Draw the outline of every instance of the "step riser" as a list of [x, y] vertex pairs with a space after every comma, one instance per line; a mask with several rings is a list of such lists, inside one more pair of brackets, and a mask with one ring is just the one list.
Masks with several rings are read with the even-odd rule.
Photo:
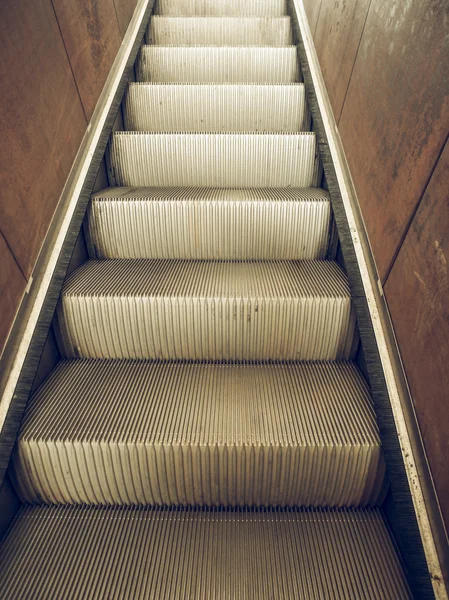
[[224, 260], [323, 259], [327, 258], [331, 211], [329, 201], [256, 201], [196, 200], [180, 193], [179, 200], [154, 198], [145, 200], [94, 198], [89, 213], [89, 233], [98, 258], [156, 258]]
[[22, 443], [15, 452], [14, 465], [16, 488], [25, 502], [137, 505], [278, 506], [366, 506], [377, 502], [384, 477], [384, 465], [380, 448], [353, 448], [318, 447], [312, 448], [235, 446], [223, 445], [204, 446], [175, 444], [160, 445], [106, 442], [102, 443], [55, 443], [43, 441]]
[[287, 14], [287, 4], [286, 0], [271, 0], [268, 2], [265, 0], [235, 0], [156, 0], [154, 13], [158, 15], [185, 17], [195, 16], [212, 17], [279, 17]]
[[109, 161], [116, 186], [150, 186], [171, 187], [175, 186], [237, 188], [262, 187], [288, 187], [303, 188], [316, 186], [318, 177], [318, 162], [315, 135], [306, 133], [285, 135], [241, 134], [148, 134], [117, 133], [112, 136], [109, 148]]
[[213, 83], [293, 83], [299, 81], [299, 68], [296, 47], [292, 46], [281, 48], [257, 47], [170, 47], [144, 46], [141, 50], [137, 71], [138, 81], [148, 82]]
[[308, 131], [310, 124], [310, 118], [307, 110], [303, 85], [243, 85], [133, 84], [129, 88], [124, 107], [125, 128], [130, 131], [157, 132], [227, 133], [232, 132], [270, 132], [274, 133]]
[[354, 511], [262, 511], [258, 512], [178, 511], [159, 510], [25, 507], [20, 513], [14, 529], [9, 533], [1, 555], [4, 577], [3, 598], [48, 598], [50, 589], [52, 598], [72, 597], [81, 598], [89, 597], [114, 599], [131, 598], [223, 600], [233, 598], [307, 599], [320, 600], [326, 598], [404, 600], [411, 598], [404, 573], [382, 516], [378, 510]]
[[276, 18], [249, 18], [245, 19], [239, 18], [185, 18], [161, 17], [157, 16], [151, 19], [147, 33], [149, 44], [168, 46], [266, 46], [276, 47], [292, 45], [292, 40], [290, 17]]

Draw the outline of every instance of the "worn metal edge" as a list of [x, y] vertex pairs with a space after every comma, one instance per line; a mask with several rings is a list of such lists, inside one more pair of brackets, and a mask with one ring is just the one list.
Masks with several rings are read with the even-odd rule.
[[432, 478], [392, 324], [366, 231], [360, 207], [325, 85], [302, 0], [288, 0], [289, 11], [299, 44], [299, 58], [330, 195], [356, 311], [377, 416], [398, 520], [399, 543], [406, 562], [413, 591], [417, 598], [448, 599], [448, 592], [443, 575], [448, 573], [449, 553], [446, 533]]
[[139, 0], [110, 71], [60, 197], [57, 208], [30, 280], [30, 284], [18, 311], [0, 362], [0, 486], [3, 481], [13, 447], [52, 320], [55, 308], [81, 226], [112, 128], [119, 110], [123, 95], [132, 72], [138, 51], [143, 39], [155, 0]]

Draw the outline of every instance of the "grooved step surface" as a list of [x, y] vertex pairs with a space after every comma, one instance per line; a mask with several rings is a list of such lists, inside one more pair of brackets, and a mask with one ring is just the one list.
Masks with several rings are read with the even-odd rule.
[[292, 599], [321, 600], [328, 598], [343, 600], [403, 600], [411, 598], [402, 567], [381, 514], [377, 509], [347, 510], [231, 511], [174, 511], [142, 508], [24, 507], [19, 513], [1, 551], [4, 579], [2, 598], [109, 598], [184, 600], [238, 599], [279, 600]]
[[238, 132], [256, 132], [287, 133], [308, 130], [310, 118], [307, 110], [303, 84], [246, 85], [242, 84], [164, 84], [130, 83], [126, 97], [124, 107], [125, 128], [131, 131], [154, 132], [213, 132], [221, 133]]
[[275, 17], [287, 15], [287, 0], [243, 0], [156, 0], [155, 5], [154, 13], [161, 15], [187, 17], [191, 16], [220, 17]]
[[148, 39], [150, 44], [169, 46], [197, 46], [201, 45], [212, 46], [286, 46], [292, 44], [290, 17], [270, 18], [252, 17], [172, 17], [154, 16], [150, 21], [147, 32]]
[[128, 132], [117, 132], [112, 135], [109, 149], [112, 172], [117, 186], [152, 186], [159, 187], [188, 186], [234, 188], [257, 187], [313, 187], [317, 186], [318, 164], [316, 153], [316, 141], [314, 133], [282, 134], [153, 134]]
[[93, 195], [89, 216], [89, 232], [98, 258], [169, 258], [192, 259], [325, 259], [328, 251], [331, 211], [328, 193], [318, 188], [300, 189], [287, 188], [230, 190], [207, 188], [109, 188]]
[[329, 261], [284, 261], [241, 263], [165, 260], [90, 260], [70, 275], [64, 284], [57, 312], [63, 349], [67, 357], [244, 360], [330, 360], [351, 358], [355, 341], [355, 320], [347, 279], [338, 264]]
[[162, 46], [143, 46], [137, 66], [137, 76], [139, 81], [165, 82], [213, 83], [292, 83], [299, 80], [299, 67], [296, 46], [276, 47], [225, 47], [203, 46], [190, 47]]
[[75, 361], [62, 361], [30, 403], [20, 431], [13, 461], [16, 488], [24, 501], [54, 503], [266, 506], [270, 505], [364, 506], [378, 502], [385, 470], [375, 418], [367, 386], [354, 365], [347, 363], [230, 366], [226, 365], [155, 363], [131, 361]]

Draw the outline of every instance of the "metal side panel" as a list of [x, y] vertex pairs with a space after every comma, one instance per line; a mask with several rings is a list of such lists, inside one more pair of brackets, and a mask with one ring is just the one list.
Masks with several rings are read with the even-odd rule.
[[248, 132], [291, 133], [308, 130], [308, 124], [304, 88], [302, 84], [275, 84], [269, 85], [259, 84], [177, 84], [131, 83], [125, 97], [124, 110], [125, 128], [130, 131], [155, 132], [213, 133]]
[[61, 337], [64, 341], [62, 352], [68, 357], [245, 360], [324, 360], [347, 359], [352, 356], [355, 339], [355, 320], [346, 276], [336, 263], [325, 261], [282, 261], [237, 263], [198, 261], [159, 260], [93, 260], [86, 263], [66, 279], [57, 312]]
[[273, 189], [250, 189], [230, 190], [206, 188], [110, 188], [95, 194], [92, 198], [88, 223], [90, 238], [94, 246], [97, 258], [152, 258], [229, 260], [326, 259], [328, 251], [331, 212], [328, 193], [318, 188], [298, 189], [287, 188]]
[[269, 18], [263, 17], [222, 17], [172, 17], [156, 16], [151, 19], [147, 33], [149, 44], [167, 46], [287, 46], [292, 44], [292, 35], [290, 17]]
[[170, 16], [177, 16], [184, 17], [193, 16], [216, 17], [275, 17], [287, 15], [287, 4], [286, 0], [179, 0], [156, 0], [155, 7], [155, 14]]
[[137, 81], [167, 82], [213, 83], [293, 83], [299, 81], [299, 70], [296, 46], [277, 47], [225, 47], [203, 46], [190, 47], [162, 46], [143, 46], [137, 66]]
[[141, 508], [25, 507], [18, 516], [1, 551], [4, 579], [2, 598], [6, 599], [31, 598], [38, 600], [46, 598], [134, 598], [203, 600], [237, 598], [322, 600], [326, 598], [345, 600], [405, 600], [411, 598], [402, 566], [380, 512], [376, 509], [353, 510], [223, 511], [188, 510], [180, 511]]
[[223, 365], [156, 363], [137, 361], [97, 361], [76, 360], [62, 362], [31, 400], [20, 432], [13, 459], [13, 479], [23, 501], [55, 503], [239, 506], [374, 506], [383, 490], [384, 465], [375, 418], [367, 385], [352, 363], [324, 363], [276, 365]]
[[185, 186], [231, 188], [266, 187], [285, 187], [304, 188], [317, 186], [317, 160], [315, 135], [311, 133], [285, 134], [151, 134], [128, 132], [116, 132], [111, 137], [109, 148], [109, 163], [116, 185], [138, 187], [147, 186], [162, 187]]

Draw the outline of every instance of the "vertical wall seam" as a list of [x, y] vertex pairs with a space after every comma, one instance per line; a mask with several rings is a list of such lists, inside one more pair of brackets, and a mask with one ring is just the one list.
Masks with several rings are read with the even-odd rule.
[[383, 278], [382, 285], [386, 285], [387, 281], [406, 238], [424, 197], [430, 184], [431, 180], [446, 146], [449, 142], [449, 134], [447, 134], [445, 139], [434, 163], [430, 171], [419, 198], [414, 208], [406, 225], [387, 269], [384, 277]]
[[366, 14], [358, 45], [356, 51], [354, 60], [349, 78], [348, 83], [345, 94], [338, 117], [336, 116], [337, 127], [339, 126], [340, 120], [343, 113], [344, 108], [348, 93], [353, 74], [355, 66], [358, 56], [366, 25], [371, 8], [372, 4], [372, 0], [370, 2]]
[[317, 30], [320, 17], [323, 0], [320, 1], [320, 6], [318, 10], [318, 13], [312, 37], [314, 41], [316, 33]]
[[118, 17], [116, 4], [116, 0], [112, 0], [113, 8], [114, 6], [114, 11], [118, 28], [119, 33], [122, 41], [123, 41], [124, 34], [127, 32], [122, 32], [121, 29], [120, 23]]
[[54, 0], [51, 0], [51, 4], [54, 12], [55, 17], [61, 37], [62, 42], [65, 50], [68, 62], [72, 75], [77, 92], [83, 113], [85, 120], [86, 128], [90, 120], [87, 117], [83, 102], [81, 96], [77, 81], [74, 73], [70, 58], [66, 45], [62, 30], [59, 21], [56, 10], [54, 6]]
[[15, 262], [17, 265], [21, 273], [24, 278], [25, 282], [29, 282], [29, 279], [25, 274], [20, 265], [10, 245], [9, 244], [7, 239], [2, 231], [0, 229], [0, 234], [2, 237]]

